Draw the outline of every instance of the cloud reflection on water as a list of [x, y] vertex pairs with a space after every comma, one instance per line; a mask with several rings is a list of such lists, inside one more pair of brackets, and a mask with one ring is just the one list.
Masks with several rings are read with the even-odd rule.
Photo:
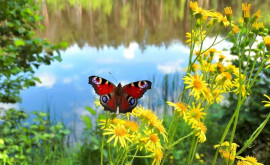
[[[120, 83], [125, 84], [135, 81], [146, 79], [148, 79], [154, 75], [161, 78], [165, 73], [182, 72], [186, 65], [186, 61], [188, 54], [185, 47], [179, 42], [174, 42], [171, 46], [165, 47], [167, 46], [147, 46], [145, 50], [140, 50], [137, 43], [132, 43], [127, 47], [123, 46], [123, 45], [117, 48], [109, 47], [104, 47], [103, 49], [99, 49], [85, 45], [82, 49], [75, 45], [62, 52], [62, 62], [55, 61], [49, 66], [42, 66], [36, 71], [36, 75], [41, 79], [42, 83], [34, 87], [24, 90], [21, 94], [22, 98], [22, 102], [19, 106], [27, 111], [40, 110], [46, 111], [48, 107], [51, 109], [52, 117], [58, 120], [64, 119], [65, 123], [71, 123], [75, 114], [77, 122], [80, 120], [78, 115], [83, 114], [82, 107], [89, 106], [94, 106], [94, 100], [98, 96], [92, 92], [92, 88], [88, 83], [88, 77], [92, 75], [100, 76], [116, 84]], [[152, 88], [158, 88], [155, 84]], [[76, 107], [80, 107], [79, 112]], [[112, 77], [109, 73], [110, 72], [114, 76]], [[148, 95], [148, 91], [144, 97]], [[113, 77], [117, 79], [115, 81]]]

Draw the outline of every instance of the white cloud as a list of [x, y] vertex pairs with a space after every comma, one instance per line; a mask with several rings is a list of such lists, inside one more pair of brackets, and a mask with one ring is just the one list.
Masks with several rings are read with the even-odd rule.
[[125, 58], [128, 59], [132, 59], [136, 56], [135, 55], [134, 53], [136, 49], [138, 49], [138, 44], [135, 42], [131, 42], [129, 45], [129, 47], [125, 48], [123, 53]]
[[38, 87], [42, 87], [51, 88], [56, 82], [56, 78], [54, 74], [45, 72], [43, 73], [37, 74], [37, 76], [41, 81], [41, 83], [37, 83], [36, 87], [37, 86]]
[[181, 67], [181, 65], [183, 62], [183, 60], [179, 60], [177, 61], [173, 61], [162, 64], [157, 65], [157, 69], [163, 73], [168, 74], [178, 72], [183, 72], [184, 70], [185, 69]]
[[64, 84], [68, 84], [71, 83], [72, 79], [73, 78], [66, 77], [68, 78], [64, 78], [63, 81]]
[[74, 65], [72, 64], [63, 64], [61, 65], [63, 69], [70, 69], [74, 67]]
[[79, 107], [75, 109], [75, 114], [77, 114], [79, 116], [90, 115], [90, 113], [83, 107]]
[[116, 63], [118, 62], [114, 59], [110, 58], [107, 58], [103, 59], [99, 59], [95, 62], [97, 63], [102, 64], [111, 64]]
[[180, 51], [178, 52], [189, 54], [190, 52], [190, 51], [189, 47], [183, 45], [182, 43], [178, 42], [172, 42], [174, 43], [170, 44], [168, 48], [173, 51]]

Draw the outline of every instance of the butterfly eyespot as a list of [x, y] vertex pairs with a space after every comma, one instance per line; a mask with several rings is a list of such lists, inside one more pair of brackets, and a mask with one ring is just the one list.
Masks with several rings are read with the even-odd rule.
[[109, 99], [108, 95], [103, 95], [105, 96], [101, 96], [101, 100], [103, 103], [107, 103], [109, 100]]
[[141, 88], [147, 88], [148, 87], [148, 83], [145, 81], [139, 81], [138, 86]]
[[128, 104], [130, 105], [134, 105], [136, 102], [135, 98], [131, 97], [129, 97], [128, 100]]
[[92, 79], [92, 83], [97, 84], [101, 84], [102, 80], [100, 77], [93, 77]]

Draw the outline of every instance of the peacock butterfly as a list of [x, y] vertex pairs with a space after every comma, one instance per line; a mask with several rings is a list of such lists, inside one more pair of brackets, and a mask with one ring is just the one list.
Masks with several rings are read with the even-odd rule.
[[118, 112], [117, 111], [117, 107], [119, 107], [119, 113], [125, 113], [130, 112], [136, 107], [138, 99], [142, 97], [146, 90], [151, 89], [151, 82], [146, 80], [139, 81], [128, 84], [122, 87], [121, 83], [120, 83], [116, 86], [112, 83], [107, 80], [97, 76], [90, 76], [89, 79], [89, 84], [91, 84], [95, 90], [95, 91], [99, 96], [100, 94], [100, 102], [104, 109], [114, 113]]

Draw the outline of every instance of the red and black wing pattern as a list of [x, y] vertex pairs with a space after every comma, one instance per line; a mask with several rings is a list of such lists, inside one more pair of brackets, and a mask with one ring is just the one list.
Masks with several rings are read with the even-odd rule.
[[149, 89], [151, 89], [151, 82], [146, 80], [142, 80], [144, 81], [139, 81], [128, 84], [123, 87], [123, 92], [137, 99], [141, 98], [145, 92]]
[[107, 110], [111, 112], [116, 112], [117, 108], [117, 104], [116, 100], [115, 93], [116, 86], [112, 83], [107, 80], [97, 76], [90, 76], [89, 79], [89, 85], [90, 83], [93, 87], [95, 91], [99, 96], [100, 94], [100, 102], [101, 104], [104, 108], [104, 110]]
[[119, 111], [120, 113], [124, 113], [131, 112], [136, 106], [139, 98], [141, 98], [146, 91], [146, 90], [151, 89], [151, 82], [146, 80], [142, 80], [144, 81], [139, 81], [128, 84], [124, 86], [122, 91], [123, 91], [121, 98], [119, 107]]

